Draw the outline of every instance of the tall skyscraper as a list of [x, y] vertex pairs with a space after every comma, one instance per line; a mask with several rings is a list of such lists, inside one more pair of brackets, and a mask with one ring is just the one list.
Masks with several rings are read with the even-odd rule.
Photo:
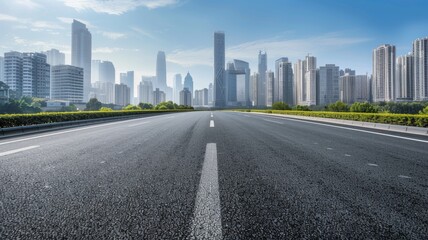
[[347, 104], [351, 104], [355, 102], [364, 102], [369, 101], [369, 88], [370, 86], [367, 75], [351, 75], [348, 73], [339, 78], [339, 89], [340, 95], [339, 100]]
[[0, 82], [4, 82], [4, 57], [1, 57], [0, 55]]
[[306, 101], [306, 85], [304, 79], [305, 69], [304, 65], [304, 61], [300, 60], [296, 60], [298, 61], [294, 64], [294, 75], [295, 95], [295, 101], [297, 105], [305, 105]]
[[160, 90], [165, 91], [167, 86], [166, 66], [166, 59], [165, 52], [161, 51], [159, 51], [157, 55], [156, 74], [157, 79], [156, 88], [160, 88]]
[[14, 91], [16, 95], [19, 99], [22, 95], [23, 79], [23, 58], [22, 53], [13, 51], [14, 52], [6, 52], [4, 55], [4, 82], [9, 86], [10, 90]]
[[[327, 64], [319, 68], [319, 77], [317, 87], [317, 105], [325, 105], [333, 103], [339, 100], [339, 73], [340, 75], [339, 67], [332, 64]], [[346, 73], [347, 76], [352, 74]]]
[[278, 75], [276, 75], [276, 79], [274, 82], [274, 88], [275, 84], [278, 89], [274, 89], [274, 102], [284, 102], [290, 105], [294, 105], [294, 92], [293, 73], [292, 64], [288, 60], [288, 58], [280, 58], [275, 63], [276, 67], [276, 71]]
[[215, 32], [214, 35], [214, 106], [220, 108], [225, 107], [226, 103], [225, 74], [225, 36], [224, 32]]
[[266, 100], [266, 106], [270, 107], [273, 105], [274, 95], [274, 83], [275, 79], [274, 72], [270, 71], [267, 71], [265, 75], [266, 75], [266, 93], [267, 91]]
[[84, 84], [84, 72], [83, 68], [67, 65], [55, 65], [57, 66], [52, 66], [51, 71], [52, 75], [51, 82], [51, 99], [56, 100], [64, 100], [69, 101], [75, 103], [79, 103], [83, 102]]
[[313, 106], [311, 105], [316, 105], [316, 94], [317, 90], [316, 86], [317, 80], [317, 70], [316, 57], [310, 56], [308, 55], [302, 63], [303, 76], [304, 88], [302, 89], [303, 95], [302, 101], [302, 105]]
[[414, 96], [414, 59], [412, 54], [408, 54], [406, 55], [397, 57], [396, 64], [397, 64], [396, 69], [396, 100], [413, 100]]
[[395, 63], [396, 59], [395, 57], [396, 53], [396, 49], [394, 45], [384, 44], [373, 50], [373, 102], [388, 101], [394, 101], [395, 97], [394, 95], [395, 83]]
[[258, 103], [258, 88], [259, 74], [255, 72], [255, 73], [252, 74], [250, 78], [250, 95], [251, 105], [254, 106], [260, 106]]
[[188, 106], [192, 106], [192, 95], [189, 89], [188, 88], [184, 88], [181, 92], [180, 90], [180, 100], [179, 104], [181, 105]]
[[142, 103], [149, 103], [153, 104], [153, 80], [156, 80], [156, 77], [144, 77], [143, 75], [142, 80], [139, 86], [139, 101]]
[[166, 96], [164, 91], [162, 91], [158, 88], [156, 88], [154, 92], [153, 90], [153, 103], [155, 106], [161, 103], [166, 101]]
[[46, 55], [41, 53], [23, 53], [23, 63], [22, 70], [23, 74], [22, 87], [22, 95], [25, 96], [50, 99], [50, 65], [46, 61]]
[[120, 83], [122, 84], [115, 84], [115, 104], [122, 106], [126, 106], [130, 104], [130, 89], [126, 84]]
[[94, 96], [91, 96], [97, 98], [100, 102], [108, 104], [109, 103], [114, 103], [115, 101], [114, 95], [115, 91], [115, 68], [112, 62], [108, 61], [92, 60], [92, 68], [91, 72], [92, 76], [91, 78], [93, 82]]
[[234, 64], [230, 62], [230, 63], [227, 64], [227, 68], [225, 72], [225, 81], [226, 89], [225, 87], [226, 93], [226, 105], [231, 106], [235, 106], [237, 103], [237, 80], [237, 72], [235, 69]]
[[189, 72], [188, 72], [185, 78], [183, 88], [187, 88], [192, 94], [193, 92], [193, 79]]
[[75, 66], [80, 67], [84, 69], [84, 97], [83, 101], [88, 101], [91, 87], [91, 71], [92, 49], [92, 38], [91, 34], [84, 24], [76, 20], [73, 20], [72, 27], [72, 44], [71, 55], [72, 65]]
[[64, 65], [65, 63], [65, 54], [60, 52], [60, 51], [56, 49], [52, 49], [45, 52], [43, 52], [47, 57], [47, 63], [52, 66], [59, 65]]
[[428, 37], [420, 39], [416, 39], [413, 43], [414, 70], [414, 99], [417, 101], [424, 101], [428, 100]]
[[120, 83], [123, 84], [127, 85], [130, 89], [130, 98], [129, 102], [132, 103], [133, 103], [134, 97], [134, 71], [129, 71], [125, 73], [120, 73]]
[[212, 83], [209, 84], [208, 93], [208, 104], [211, 105], [213, 104], [213, 99], [214, 87]]
[[173, 90], [174, 92], [174, 99], [173, 101], [178, 104], [180, 101], [180, 92], [183, 88], [182, 75], [180, 74], [176, 74], [174, 78]]
[[258, 106], [266, 106], [267, 93], [266, 82], [267, 62], [267, 53], [265, 52], [259, 51], [258, 60], [258, 76], [259, 74], [257, 90], [258, 98], [257, 96], [258, 101], [257, 102]]
[[[235, 59], [234, 60], [234, 66], [236, 70], [242, 72], [240, 73], [245, 73], [245, 75], [242, 83], [241, 76], [237, 76], [237, 88], [238, 94], [237, 99], [238, 97], [238, 102], [241, 102], [243, 106], [251, 107], [250, 90], [250, 81], [251, 71], [249, 67], [249, 63], [241, 60]], [[241, 96], [240, 92], [242, 91], [243, 88], [243, 96]]]

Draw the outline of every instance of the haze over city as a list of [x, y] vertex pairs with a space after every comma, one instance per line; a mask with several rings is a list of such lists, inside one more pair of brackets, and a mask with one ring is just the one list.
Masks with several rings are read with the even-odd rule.
[[372, 73], [372, 50], [380, 44], [389, 43], [397, 47], [397, 56], [410, 52], [412, 40], [426, 35], [425, 28], [428, 24], [428, 19], [424, 11], [428, 3], [422, 0], [366, 1], [307, 1], [208, 1], [204, 2], [189, 0], [108, 1], [68, 0], [49, 1], [45, 0], [0, 1], [0, 26], [3, 34], [0, 34], [0, 55], [12, 50], [24, 52], [45, 51], [55, 47], [66, 54], [66, 64], [71, 63], [71, 37], [70, 26], [73, 18], [85, 22], [93, 37], [93, 59], [112, 61], [116, 69], [116, 82], [119, 82], [119, 73], [134, 70], [137, 85], [142, 75], [156, 75], [156, 55], [159, 50], [165, 51], [167, 63], [167, 75], [168, 85], [172, 86], [174, 75], [180, 72], [184, 77], [188, 70], [193, 76], [195, 89], [206, 88], [213, 79], [213, 52], [212, 35], [214, 31], [220, 30], [226, 32], [226, 62], [237, 59], [249, 62], [252, 73], [257, 71], [258, 50], [266, 51], [268, 58], [268, 69], [274, 71], [274, 60], [286, 56], [293, 62], [304, 57], [309, 53], [317, 58], [317, 65], [335, 64], [343, 68], [355, 69], [358, 74]]

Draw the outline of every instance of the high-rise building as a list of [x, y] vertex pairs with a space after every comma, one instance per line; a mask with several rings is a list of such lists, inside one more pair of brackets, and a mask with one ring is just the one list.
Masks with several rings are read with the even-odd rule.
[[258, 103], [258, 88], [259, 74], [255, 72], [255, 73], [252, 74], [250, 78], [250, 94], [251, 106], [260, 106]]
[[126, 84], [120, 83], [122, 84], [115, 84], [115, 104], [122, 106], [126, 106], [130, 104], [130, 89]]
[[45, 52], [41, 52], [47, 56], [47, 63], [52, 66], [59, 65], [65, 65], [65, 54], [60, 52], [60, 51], [56, 49], [52, 49]]
[[[239, 60], [235, 60], [227, 64], [227, 69], [225, 73], [226, 95], [226, 105], [229, 106], [246, 105], [246, 100], [245, 95], [247, 78], [249, 73], [249, 68], [247, 67], [245, 62]], [[235, 68], [235, 63], [238, 65], [239, 69]], [[239, 94], [239, 100], [237, 99]]]
[[420, 39], [416, 39], [413, 43], [414, 70], [414, 99], [417, 101], [424, 101], [428, 100], [428, 37]]
[[157, 83], [155, 85], [156, 88], [160, 88], [160, 90], [165, 91], [167, 86], [166, 64], [166, 59], [165, 52], [161, 51], [159, 51], [157, 55], [156, 74], [157, 79]]
[[134, 71], [129, 71], [125, 73], [120, 73], [120, 83], [123, 84], [127, 85], [130, 89], [130, 99], [129, 101], [130, 103], [133, 102], [134, 96]]
[[208, 105], [212, 105], [213, 103], [213, 92], [214, 92], [213, 88], [214, 88], [212, 83], [209, 84], [208, 93]]
[[22, 95], [25, 96], [50, 99], [50, 65], [46, 61], [46, 55], [41, 53], [23, 53], [23, 63], [22, 70], [23, 74], [22, 87]]
[[305, 94], [305, 105], [309, 106], [316, 105], [317, 95], [316, 97], [317, 90], [316, 86], [317, 80], [317, 70], [316, 57], [311, 56], [307, 56], [304, 62], [304, 68]]
[[162, 91], [158, 88], [156, 88], [154, 92], [153, 90], [153, 104], [156, 105], [160, 104], [161, 102], [165, 102], [166, 100], [166, 96], [164, 91]]
[[257, 96], [258, 101], [257, 102], [258, 106], [266, 106], [267, 92], [266, 82], [267, 62], [267, 53], [265, 52], [259, 51], [258, 60], [258, 73], [259, 77], [258, 81], [257, 92], [258, 98]]
[[56, 100], [62, 100], [69, 101], [75, 103], [79, 103], [83, 102], [84, 88], [84, 72], [83, 68], [67, 65], [57, 65], [51, 67], [51, 99]]
[[396, 69], [396, 92], [395, 92], [397, 100], [413, 100], [414, 94], [414, 59], [412, 53], [406, 55], [397, 57], [396, 64], [397, 64]]
[[305, 66], [304, 61], [300, 60], [296, 60], [298, 61], [294, 64], [294, 75], [295, 95], [295, 101], [297, 105], [305, 105], [306, 103], [306, 85], [304, 75], [305, 77]]
[[139, 89], [138, 94], [140, 104], [141, 103], [149, 103], [153, 104], [153, 84], [151, 79], [149, 78], [142, 77], [142, 80], [139, 85]]
[[0, 82], [4, 82], [4, 57], [1, 57], [0, 55]]
[[[317, 105], [327, 105], [335, 102], [339, 100], [339, 73], [340, 75], [339, 67], [332, 64], [327, 64], [319, 68], [319, 77], [317, 87]], [[352, 74], [347, 73], [344, 75], [356, 75]]]
[[287, 57], [283, 57], [278, 59], [275, 61], [275, 77], [276, 75], [274, 82], [274, 89], [273, 98], [273, 102], [277, 102], [281, 101], [279, 95], [279, 77], [278, 79], [279, 73], [279, 63], [284, 62], [288, 62], [288, 58]]
[[184, 88], [181, 92], [180, 90], [180, 100], [179, 104], [181, 105], [188, 106], [192, 106], [191, 99], [192, 101], [192, 95], [189, 89], [188, 88]]
[[339, 83], [340, 101], [341, 101], [347, 104], [351, 104], [355, 102], [365, 102], [369, 101], [369, 90], [370, 86], [367, 75], [352, 75], [346, 74], [339, 78]]
[[184, 83], [183, 88], [187, 88], [192, 94], [193, 92], [193, 79], [189, 72], [188, 72], [184, 80]]
[[92, 97], [97, 98], [100, 102], [108, 104], [116, 102], [114, 97], [115, 91], [115, 68], [112, 62], [108, 61], [92, 60], [92, 68], [91, 72], [92, 76], [91, 78], [93, 82], [93, 88], [94, 92]]
[[89, 100], [91, 87], [91, 71], [92, 49], [92, 38], [91, 34], [84, 24], [76, 20], [73, 20], [72, 27], [72, 38], [71, 61], [73, 66], [80, 67], [84, 69], [84, 100], [85, 102]]
[[204, 106], [208, 105], [208, 90], [209, 89], [205, 88], [200, 90], [195, 90], [194, 99], [193, 105], [196, 106]]
[[178, 104], [180, 100], [180, 92], [183, 88], [182, 75], [180, 74], [176, 74], [174, 78], [173, 88], [174, 94], [173, 101]]
[[226, 106], [226, 99], [225, 72], [225, 36], [224, 32], [215, 32], [214, 35], [214, 107], [221, 108]]
[[396, 66], [395, 61], [396, 49], [394, 45], [384, 44], [373, 50], [373, 102], [388, 101], [394, 101], [395, 97], [394, 95], [395, 91], [395, 68]]
[[275, 79], [274, 72], [270, 71], [267, 71], [265, 75], [266, 75], [265, 80], [266, 78], [266, 106], [270, 107], [273, 105], [274, 95], [274, 83]]
[[9, 86], [10, 90], [14, 91], [18, 99], [22, 96], [23, 78], [23, 57], [22, 53], [13, 51], [12, 52], [8, 52], [4, 54], [4, 82]]
[[347, 75], [354, 76], [356, 75], [356, 71], [349, 68], [345, 68], [344, 70], [340, 69], [339, 72], [339, 77], [342, 76]]
[[293, 75], [292, 63], [288, 61], [288, 58], [280, 58], [275, 63], [276, 67], [276, 71], [278, 75], [276, 75], [276, 79], [274, 82], [274, 86], [276, 85], [278, 89], [274, 89], [274, 102], [284, 102], [290, 105], [295, 105], [294, 96], [295, 92], [294, 88]]
[[250, 90], [250, 81], [251, 71], [249, 67], [249, 63], [241, 60], [234, 59], [234, 66], [236, 70], [245, 73], [245, 76], [242, 76], [241, 74], [237, 76], [237, 101], [243, 106], [251, 107]]

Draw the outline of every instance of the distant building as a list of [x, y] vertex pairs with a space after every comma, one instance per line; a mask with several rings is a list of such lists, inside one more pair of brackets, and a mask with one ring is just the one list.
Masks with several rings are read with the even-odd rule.
[[255, 106], [253, 107], [259, 106], [258, 101], [258, 88], [259, 74], [257, 73], [253, 73], [250, 78], [250, 96], [251, 106]]
[[396, 49], [394, 45], [384, 44], [373, 50], [373, 102], [388, 101], [395, 101], [394, 91], [395, 93], [395, 61]]
[[14, 51], [10, 52], [6, 52], [4, 55], [4, 77], [3, 79], [5, 83], [9, 86], [10, 90], [15, 91], [16, 93], [16, 97], [19, 98], [22, 96], [23, 90], [23, 57], [22, 53]]
[[414, 96], [414, 59], [412, 54], [408, 54], [406, 55], [397, 57], [396, 64], [396, 100], [413, 100]]
[[214, 88], [212, 83], [209, 84], [208, 93], [208, 104], [211, 105], [213, 104], [213, 93], [214, 89], [212, 88]]
[[354, 76], [356, 75], [356, 71], [348, 68], [345, 68], [345, 70], [339, 70], [339, 77], [342, 76], [348, 75], [350, 76]]
[[267, 91], [266, 100], [266, 106], [270, 107], [272, 106], [274, 102], [273, 103], [274, 97], [274, 83], [275, 79], [274, 72], [270, 71], [267, 71], [266, 74], [266, 93]]
[[214, 35], [214, 107], [221, 108], [226, 106], [226, 102], [225, 69], [225, 36], [224, 32], [215, 32]]
[[415, 85], [414, 94], [414, 99], [417, 101], [428, 101], [428, 37], [420, 39], [416, 39], [413, 43], [413, 47], [414, 69], [414, 87]]
[[[235, 58], [233, 62], [234, 64], [235, 70], [241, 72], [237, 77], [237, 100], [240, 105], [249, 107], [251, 106], [250, 91], [250, 83], [251, 71], [249, 67], [249, 63], [241, 60], [236, 59]], [[245, 75], [240, 74], [245, 72]]]
[[305, 94], [306, 98], [305, 105], [310, 106], [315, 105], [317, 104], [316, 99], [316, 94], [317, 72], [317, 68], [316, 57], [311, 56], [307, 56], [304, 62], [305, 72], [304, 79], [305, 77], [305, 85], [306, 89], [305, 90]]
[[51, 100], [62, 100], [69, 101], [73, 103], [79, 103], [84, 101], [84, 72], [83, 68], [67, 65], [59, 65], [55, 66], [52, 66], [51, 73], [52, 73], [51, 80]]
[[188, 88], [184, 88], [181, 92], [180, 90], [180, 103], [178, 104], [182, 105], [187, 106], [192, 106], [192, 94]]
[[73, 66], [80, 67], [84, 69], [84, 88], [83, 99], [86, 103], [89, 99], [91, 87], [91, 71], [92, 49], [92, 35], [86, 27], [86, 25], [76, 20], [73, 20], [72, 27], [72, 38], [71, 61]]
[[60, 52], [60, 51], [56, 49], [52, 49], [45, 52], [41, 52], [47, 56], [47, 63], [52, 66], [59, 65], [65, 65], [65, 54]]
[[130, 89], [126, 84], [120, 83], [122, 84], [115, 84], [115, 104], [122, 106], [126, 106], [130, 104]]
[[[294, 91], [295, 93], [294, 87], [293, 74], [292, 63], [288, 61], [288, 58], [281, 58], [276, 61], [276, 70], [277, 74], [274, 83], [274, 102], [282, 102], [286, 103], [290, 105], [295, 105], [294, 96]], [[276, 85], [278, 89], [275, 89], [275, 85]]]
[[153, 105], [155, 105], [155, 106], [161, 103], [161, 102], [165, 102], [166, 100], [166, 96], [164, 91], [160, 91], [159, 87], [158, 89], [157, 87], [154, 92], [153, 90]]
[[174, 78], [173, 88], [174, 94], [173, 99], [174, 99], [173, 101], [178, 104], [180, 101], [180, 92], [183, 88], [182, 75], [180, 74], [176, 74]]
[[[339, 71], [339, 67], [332, 64], [327, 64], [319, 68], [319, 77], [317, 86], [317, 105], [327, 105], [335, 102], [339, 100], [339, 77], [340, 73]], [[355, 74], [346, 73], [346, 75], [354, 76]]]
[[148, 103], [153, 104], [153, 84], [151, 80], [143, 77], [142, 80], [139, 85], [139, 92], [138, 90], [139, 95], [138, 95], [140, 104], [141, 103]]
[[108, 61], [92, 60], [92, 68], [91, 72], [92, 76], [91, 78], [93, 82], [94, 97], [95, 97], [101, 102], [106, 104], [115, 103], [115, 96], [114, 98], [115, 91], [115, 77], [116, 75], [115, 68], [112, 62]]
[[295, 86], [295, 101], [297, 105], [306, 105], [306, 92], [305, 73], [305, 66], [304, 61], [300, 60], [296, 60], [298, 61], [294, 64], [294, 82], [293, 82]]
[[[184, 80], [184, 83], [183, 88], [187, 88], [191, 93], [192, 95], [193, 91], [193, 79], [189, 72], [188, 72]], [[189, 106], [191, 106], [190, 104]]]
[[120, 83], [123, 84], [127, 85], [130, 89], [130, 97], [129, 101], [131, 104], [131, 102], [134, 98], [134, 71], [129, 71], [125, 73], [120, 73]]
[[161, 51], [159, 51], [157, 55], [156, 73], [157, 81], [155, 85], [155, 87], [160, 89], [161, 91], [165, 91], [167, 86], [166, 64], [166, 59], [165, 52]]
[[208, 90], [209, 89], [205, 88], [200, 90], [195, 90], [194, 101], [193, 106], [207, 106], [208, 104]]
[[0, 104], [3, 104], [9, 102], [10, 94], [9, 86], [3, 82], [1, 80], [0, 82]]
[[0, 82], [4, 82], [4, 57], [1, 57], [0, 55]]
[[[235, 60], [227, 64], [227, 68], [225, 72], [225, 82], [226, 86], [225, 90], [226, 94], [226, 106], [232, 106], [245, 105], [245, 97], [241, 95], [245, 94], [245, 90], [246, 72], [242, 67], [238, 70], [235, 66], [235, 63], [242, 64], [239, 60]], [[240, 95], [239, 102], [238, 99], [238, 95]]]
[[370, 97], [369, 94], [369, 90], [370, 86], [367, 75], [353, 75], [345, 74], [345, 76], [341, 76], [339, 81], [340, 95], [340, 101], [341, 101], [347, 104], [351, 104], [355, 102], [368, 102]]
[[258, 76], [259, 76], [257, 84], [257, 97], [258, 101], [257, 102], [257, 106], [266, 106], [267, 94], [266, 71], [267, 73], [267, 53], [265, 52], [259, 51], [258, 60]]

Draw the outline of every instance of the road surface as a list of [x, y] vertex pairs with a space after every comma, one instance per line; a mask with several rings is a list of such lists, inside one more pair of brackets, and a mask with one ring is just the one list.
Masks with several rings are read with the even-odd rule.
[[67, 129], [0, 140], [0, 239], [243, 239], [350, 238], [369, 239], [428, 239], [428, 137], [370, 130], [246, 113], [224, 112], [190, 112], [164, 115]]

